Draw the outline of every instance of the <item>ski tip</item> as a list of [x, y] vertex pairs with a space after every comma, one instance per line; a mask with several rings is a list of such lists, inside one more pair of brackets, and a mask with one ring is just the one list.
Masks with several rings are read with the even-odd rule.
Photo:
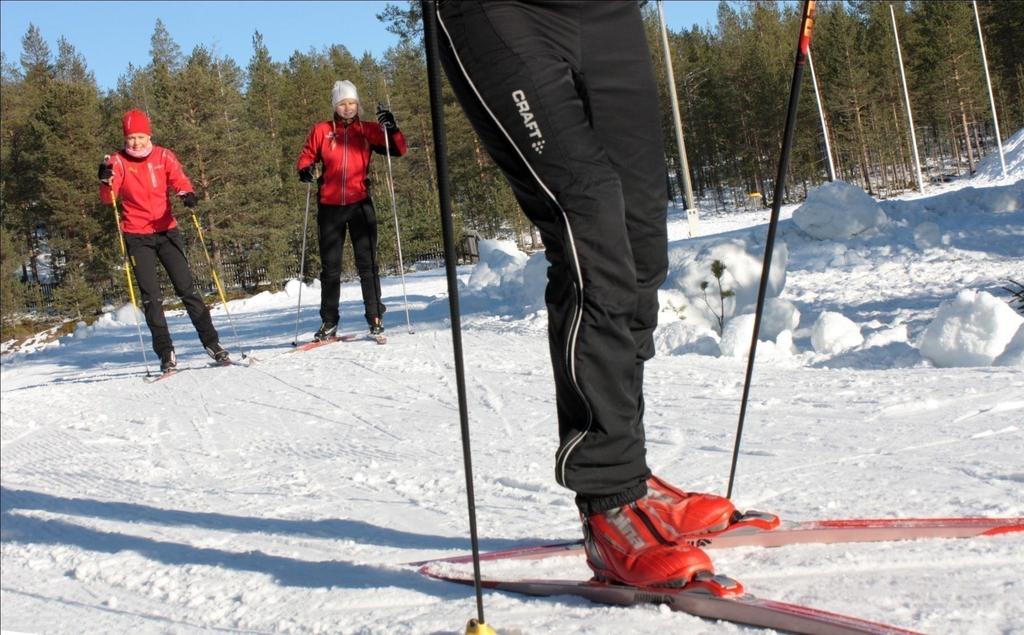
[[979, 535], [983, 536], [992, 536], [1011, 533], [1024, 532], [1024, 519], [1017, 519], [1022, 522], [992, 528]]
[[147, 375], [142, 379], [147, 383], [155, 383], [174, 375], [180, 371], [178, 370], [173, 370], [165, 372], [156, 375]]

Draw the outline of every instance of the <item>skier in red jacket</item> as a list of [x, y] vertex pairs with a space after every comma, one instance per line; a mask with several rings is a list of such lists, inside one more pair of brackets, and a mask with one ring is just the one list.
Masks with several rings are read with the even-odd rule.
[[406, 142], [390, 111], [382, 109], [377, 113], [377, 123], [367, 123], [359, 119], [359, 96], [354, 84], [345, 80], [336, 82], [332, 90], [333, 118], [313, 125], [297, 161], [300, 181], [310, 183], [314, 180], [315, 162], [322, 162], [323, 172], [318, 179], [318, 227], [321, 264], [321, 325], [314, 337], [318, 341], [336, 336], [339, 318], [340, 280], [343, 248], [346, 232], [351, 234], [355, 262], [360, 280], [366, 318], [372, 335], [380, 335], [384, 330], [382, 318], [386, 308], [382, 302], [377, 257], [377, 223], [373, 203], [368, 191], [368, 171], [372, 151], [384, 154], [387, 148], [392, 156], [403, 156], [407, 149]]
[[123, 116], [122, 123], [125, 145], [123, 149], [103, 159], [99, 165], [100, 199], [110, 205], [114, 195], [121, 218], [121, 227], [140, 291], [144, 314], [153, 339], [153, 348], [161, 361], [161, 371], [168, 372], [176, 368], [176, 355], [163, 311], [161, 290], [156, 269], [157, 259], [163, 265], [173, 285], [175, 292], [184, 304], [206, 352], [219, 363], [228, 363], [230, 354], [221, 346], [209, 312], [195, 288], [184, 250], [184, 244], [172, 212], [170, 187], [188, 209], [199, 204], [193, 187], [172, 150], [152, 144], [149, 118], [141, 110], [133, 109]]
[[640, 11], [636, 2], [492, 2], [468, 1], [437, 3], [441, 37], [440, 56], [453, 91], [482, 142], [506, 176], [524, 212], [541, 231], [549, 266], [546, 296], [560, 440], [556, 458], [556, 481], [574, 492], [582, 520], [587, 561], [598, 579], [633, 585], [682, 585], [713, 566], [704, 550], [686, 543], [687, 535], [727, 528], [736, 509], [723, 497], [681, 491], [653, 475], [648, 467], [645, 442], [643, 380], [645, 362], [654, 355], [653, 333], [658, 321], [658, 290], [668, 270], [666, 216], [668, 203], [657, 91]]

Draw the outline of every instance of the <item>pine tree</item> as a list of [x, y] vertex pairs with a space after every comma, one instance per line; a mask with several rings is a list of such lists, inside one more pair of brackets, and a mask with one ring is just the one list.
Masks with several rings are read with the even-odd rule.
[[47, 172], [48, 147], [40, 145], [35, 128], [39, 127], [38, 114], [53, 81], [54, 70], [50, 50], [37, 27], [31, 24], [22, 40], [23, 51], [20, 57], [21, 70], [18, 84], [5, 91], [8, 106], [5, 113], [13, 120], [4, 139], [9, 153], [2, 177], [5, 198], [4, 225], [16, 235], [15, 242], [24, 246], [24, 252], [27, 257], [28, 280], [35, 285], [40, 279], [38, 257], [45, 247], [46, 211], [38, 204], [44, 188], [43, 177]]
[[81, 268], [88, 279], [96, 279], [110, 262], [112, 240], [109, 231], [108, 216], [97, 198], [96, 166], [103, 154], [97, 139], [100, 127], [99, 99], [94, 77], [86, 68], [84, 60], [66, 40], [61, 37], [55, 69], [56, 75], [38, 112], [35, 133], [40, 143], [46, 146], [47, 159], [39, 202], [48, 219], [47, 231], [51, 237], [51, 248], [73, 267]]

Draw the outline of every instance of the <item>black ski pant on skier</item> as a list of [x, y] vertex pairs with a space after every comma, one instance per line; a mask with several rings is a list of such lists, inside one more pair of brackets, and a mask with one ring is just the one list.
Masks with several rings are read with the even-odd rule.
[[219, 337], [212, 322], [209, 310], [196, 290], [191, 272], [184, 251], [184, 243], [180, 233], [176, 228], [167, 231], [153, 234], [125, 234], [126, 247], [133, 264], [135, 276], [139, 288], [145, 318], [152, 335], [154, 352], [161, 357], [172, 349], [173, 345], [163, 310], [161, 289], [156, 266], [158, 260], [164, 266], [176, 294], [182, 301], [204, 347], [209, 347], [218, 343]]
[[355, 264], [360, 280], [366, 319], [371, 328], [377, 318], [382, 318], [386, 308], [381, 301], [381, 291], [377, 253], [377, 222], [372, 199], [367, 198], [359, 202], [347, 205], [329, 205], [318, 203], [318, 213], [319, 245], [322, 270], [320, 278], [321, 284], [321, 303], [320, 316], [324, 323], [339, 324], [340, 285], [344, 242], [347, 233], [351, 236]]
[[607, 511], [645, 496], [649, 474], [645, 453], [643, 379], [644, 363], [654, 355], [653, 337], [659, 306], [656, 291], [667, 275], [667, 197], [660, 117], [647, 45], [636, 2], [442, 2], [438, 6], [441, 29], [441, 60], [460, 103], [491, 156], [504, 171], [523, 210], [541, 231], [549, 264], [547, 291], [550, 351], [555, 376], [560, 442], [556, 457], [557, 482], [575, 491], [583, 515]]

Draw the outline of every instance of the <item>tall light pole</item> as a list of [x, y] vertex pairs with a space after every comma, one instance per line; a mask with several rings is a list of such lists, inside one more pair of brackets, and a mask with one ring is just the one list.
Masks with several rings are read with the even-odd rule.
[[915, 167], [918, 189], [922, 194], [924, 191], [924, 186], [917, 147], [916, 138], [906, 79], [904, 69], [896, 22], [894, 10], [892, 4], [889, 5], [891, 15], [898, 60], [903, 91], [909, 124]]
[[1005, 178], [1007, 173], [998, 120], [994, 99], [988, 66], [985, 48], [976, 0], [972, 0], [978, 33], [983, 64], [992, 114], [1002, 172], [1002, 176]]
[[832, 157], [829, 135], [818, 84], [814, 68], [813, 61], [810, 49], [808, 49], [807, 59], [816, 98], [820, 121], [824, 137], [825, 148], [828, 165], [828, 175], [829, 181], [835, 181], [835, 168]]
[[672, 62], [662, 0], [657, 1], [658, 6], [667, 79], [668, 89], [671, 101], [675, 132], [681, 168], [685, 197], [686, 211], [690, 236], [696, 236], [698, 232], [699, 214], [694, 200], [686, 152]]

